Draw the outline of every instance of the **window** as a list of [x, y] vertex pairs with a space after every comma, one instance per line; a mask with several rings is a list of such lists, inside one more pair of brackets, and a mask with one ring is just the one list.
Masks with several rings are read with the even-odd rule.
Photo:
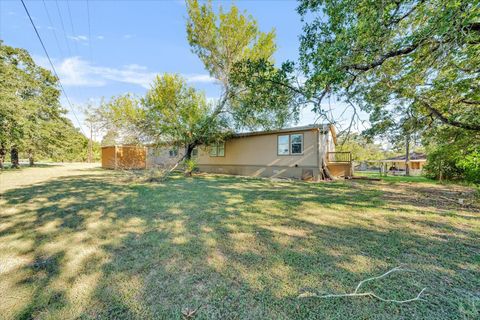
[[198, 157], [198, 149], [196, 146], [192, 151], [191, 156], [194, 158]]
[[210, 156], [213, 157], [223, 157], [225, 154], [225, 143], [223, 142], [221, 143], [216, 143], [211, 145], [210, 150]]
[[179, 156], [178, 155], [178, 149], [177, 147], [173, 147], [173, 148], [169, 150], [169, 155], [171, 158]]
[[302, 154], [303, 152], [303, 134], [293, 134], [290, 136], [291, 146], [291, 154]]
[[303, 134], [292, 134], [290, 135], [279, 135], [277, 139], [278, 139], [277, 148], [277, 155], [298, 155], [303, 154]]
[[278, 136], [278, 152], [277, 150], [278, 155], [288, 155], [289, 153], [289, 135], [282, 135]]

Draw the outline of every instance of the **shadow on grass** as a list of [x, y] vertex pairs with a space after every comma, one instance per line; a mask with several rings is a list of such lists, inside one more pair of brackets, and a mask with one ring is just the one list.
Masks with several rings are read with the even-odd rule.
[[[196, 319], [226, 319], [409, 318], [453, 319], [478, 314], [478, 228], [478, 220], [466, 220], [461, 216], [445, 218], [436, 214], [424, 215], [400, 202], [385, 203], [377, 186], [344, 182], [316, 184], [221, 176], [202, 176], [193, 178], [173, 177], [160, 184], [126, 184], [113, 175], [86, 175], [70, 178], [62, 178], [30, 187], [8, 191], [4, 194], [6, 211], [0, 214], [0, 250], [3, 259], [24, 261], [0, 274], [0, 287], [24, 294], [23, 298], [0, 307], [9, 309], [13, 317], [181, 319], [183, 310], [197, 310]], [[298, 294], [305, 290], [339, 293], [351, 291], [360, 280], [376, 275], [401, 264], [413, 269], [416, 273], [396, 274], [366, 287], [383, 296], [400, 299], [411, 298], [424, 287], [428, 288], [425, 302], [397, 305], [364, 298], [327, 299], [297, 299]]]
[[31, 166], [27, 163], [20, 163], [19, 168], [13, 168], [12, 169], [11, 164], [5, 163], [3, 169], [0, 169], [0, 173], [3, 172], [16, 171], [23, 170], [29, 168], [51, 168], [61, 166], [60, 164], [48, 163], [37, 163], [33, 165], [35, 166]]

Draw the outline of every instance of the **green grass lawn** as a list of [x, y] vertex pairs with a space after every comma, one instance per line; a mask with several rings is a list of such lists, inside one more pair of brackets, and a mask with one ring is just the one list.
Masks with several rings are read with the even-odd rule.
[[[38, 168], [0, 174], [1, 195], [0, 204], [0, 318], [11, 319], [182, 319], [182, 311], [198, 309], [192, 318], [199, 319], [476, 319], [480, 317], [480, 212], [477, 206], [463, 207], [447, 199], [466, 198], [468, 203], [474, 202], [474, 191], [464, 186], [435, 184], [428, 181], [402, 182], [343, 181], [320, 183], [309, 183], [210, 175], [201, 175], [188, 178], [176, 175], [161, 183], [129, 182], [121, 173], [89, 167], [70, 169], [66, 168]], [[352, 292], [360, 280], [384, 273], [395, 266], [402, 266], [415, 271], [396, 273], [383, 279], [366, 284], [365, 289], [388, 299], [409, 299], [425, 287], [424, 301], [396, 304], [365, 297], [351, 298], [297, 298], [301, 292], [332, 293]], [[51, 170], [51, 177], [29, 182], [40, 170]], [[18, 183], [16, 187], [8, 187], [8, 183]]]

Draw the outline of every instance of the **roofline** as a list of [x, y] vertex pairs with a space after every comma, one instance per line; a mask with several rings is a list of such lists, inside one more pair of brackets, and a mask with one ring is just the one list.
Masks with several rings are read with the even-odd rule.
[[[323, 129], [325, 133], [331, 125], [329, 124], [320, 124], [318, 125], [310, 125], [295, 127], [279, 129], [271, 130], [256, 131], [240, 133], [236, 133], [231, 136], [233, 138], [244, 137], [262, 135], [274, 134], [281, 133], [285, 133], [303, 131], [318, 130]], [[332, 132], [332, 136], [333, 134], [335, 132]]]
[[102, 150], [103, 148], [116, 147], [141, 147], [139, 148], [144, 147], [148, 146], [147, 145], [139, 144], [117, 144], [119, 145], [115, 144], [117, 145], [109, 145], [101, 146]]
[[[394, 160], [390, 159], [386, 159], [384, 160], [379, 160], [377, 161], [384, 162], [401, 162], [403, 163], [407, 160], [403, 159], [398, 159]], [[428, 160], [426, 159], [415, 159], [411, 160], [408, 160], [408, 162], [425, 162]], [[371, 160], [374, 161], [376, 160]]]
[[[253, 136], [274, 134], [283, 133], [298, 132], [316, 130], [320, 131], [321, 130], [323, 134], [327, 133], [329, 131], [331, 132], [334, 143], [337, 144], [337, 137], [335, 127], [331, 124], [312, 124], [310, 125], [271, 130], [257, 131], [239, 133], [235, 133], [226, 139], [232, 138], [236, 138]], [[158, 144], [151, 143], [147, 144], [142, 144], [138, 145], [134, 144], [130, 144], [122, 145], [123, 144], [115, 145], [109, 145], [103, 146], [100, 148], [115, 147], [149, 147], [162, 145], [163, 143]], [[168, 142], [165, 142], [165, 145], [168, 145]]]

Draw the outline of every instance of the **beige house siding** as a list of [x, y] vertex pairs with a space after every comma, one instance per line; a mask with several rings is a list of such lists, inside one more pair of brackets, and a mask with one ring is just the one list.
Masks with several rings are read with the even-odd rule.
[[[198, 154], [198, 164], [200, 171], [241, 175], [296, 178], [300, 179], [305, 175], [312, 175], [314, 180], [318, 178], [319, 170], [318, 162], [319, 157], [318, 138], [319, 130], [315, 129], [311, 129], [307, 131], [294, 131], [286, 133], [271, 133], [233, 138], [225, 142], [225, 156], [221, 157], [211, 157], [209, 154], [209, 147], [200, 147]], [[279, 135], [286, 135], [289, 134], [303, 134], [303, 153], [300, 155], [277, 155], [277, 140]]]
[[[283, 129], [277, 131], [241, 133], [225, 141], [224, 156], [210, 156], [210, 146], [199, 146], [196, 158], [199, 170], [205, 172], [252, 176], [291, 178], [310, 180], [318, 180], [323, 159], [326, 159], [326, 152], [334, 152], [336, 140], [333, 129], [329, 126], [311, 126]], [[183, 157], [185, 152], [184, 148], [179, 147], [177, 157], [171, 157], [169, 153], [170, 147], [148, 147], [147, 158], [147, 168], [158, 167], [171, 167]], [[303, 143], [302, 154], [278, 155], [278, 137], [284, 135], [293, 135], [298, 134], [303, 135]], [[351, 164], [334, 164], [333, 175], [346, 176], [351, 175]], [[326, 163], [329, 168], [332, 164]]]
[[178, 153], [176, 157], [170, 156], [170, 150], [174, 148], [168, 146], [160, 147], [153, 147], [148, 147], [147, 156], [146, 163], [147, 161], [147, 168], [166, 168], [170, 167], [174, 165], [184, 156], [185, 152], [185, 148], [181, 147], [178, 147]]

